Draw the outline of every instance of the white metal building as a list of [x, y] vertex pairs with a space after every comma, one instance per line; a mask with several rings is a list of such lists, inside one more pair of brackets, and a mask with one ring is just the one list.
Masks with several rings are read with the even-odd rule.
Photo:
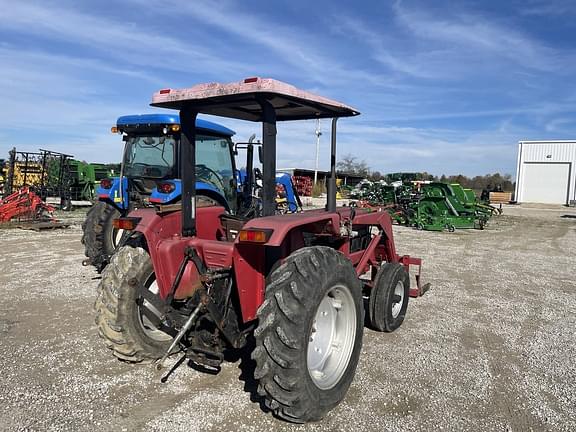
[[558, 141], [520, 141], [519, 146], [515, 196], [518, 203], [543, 203], [573, 205], [576, 201], [576, 140], [562, 140]]

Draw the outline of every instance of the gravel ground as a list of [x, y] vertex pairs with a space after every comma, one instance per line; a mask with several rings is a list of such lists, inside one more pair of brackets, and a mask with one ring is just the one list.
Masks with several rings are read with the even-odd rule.
[[576, 266], [576, 209], [510, 207], [484, 231], [458, 231], [454, 233], [430, 233], [395, 226], [398, 252], [424, 257], [424, 277], [434, 288], [422, 298], [411, 300], [403, 327], [389, 335], [366, 330], [358, 373], [344, 402], [319, 423], [299, 426], [282, 422], [263, 412], [251, 396], [254, 384], [248, 377], [243, 362], [225, 363], [219, 375], [208, 375], [183, 365], [165, 385], [150, 366], [129, 365], [116, 360], [98, 337], [91, 312], [99, 277], [91, 268], [82, 267], [81, 211], [68, 216], [76, 224], [67, 229], [43, 232], [0, 229], [0, 355], [3, 359], [0, 380], [0, 430], [84, 431], [103, 430], [126, 431], [281, 431], [368, 430], [411, 431], [453, 430], [576, 431], [576, 284], [573, 277]]

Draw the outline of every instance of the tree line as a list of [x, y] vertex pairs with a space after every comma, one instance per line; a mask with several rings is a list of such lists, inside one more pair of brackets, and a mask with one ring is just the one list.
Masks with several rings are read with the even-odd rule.
[[497, 173], [480, 176], [469, 177], [462, 174], [454, 175], [444, 175], [438, 176], [430, 174], [426, 172], [410, 173], [395, 173], [383, 174], [378, 171], [372, 171], [364, 160], [359, 160], [353, 156], [349, 154], [343, 156], [337, 163], [337, 169], [339, 172], [357, 175], [365, 177], [372, 181], [378, 181], [383, 180], [389, 183], [395, 181], [401, 181], [426, 180], [447, 183], [457, 183], [461, 185], [465, 188], [473, 189], [477, 191], [488, 190], [500, 190], [508, 192], [512, 192], [515, 188], [515, 184], [510, 174], [503, 174]]

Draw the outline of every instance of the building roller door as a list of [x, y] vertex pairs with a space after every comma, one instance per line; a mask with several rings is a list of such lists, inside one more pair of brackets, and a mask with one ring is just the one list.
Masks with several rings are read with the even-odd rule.
[[570, 163], [524, 163], [524, 178], [522, 186], [523, 189], [522, 200], [524, 202], [559, 204], [567, 204], [570, 170]]

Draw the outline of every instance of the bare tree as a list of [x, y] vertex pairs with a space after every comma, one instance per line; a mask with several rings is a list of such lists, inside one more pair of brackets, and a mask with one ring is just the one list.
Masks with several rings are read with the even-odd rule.
[[383, 178], [382, 174], [378, 171], [372, 171], [369, 176], [369, 179], [372, 181], [378, 181], [382, 179]]
[[358, 158], [350, 154], [346, 154], [342, 156], [341, 160], [337, 162], [336, 166], [338, 171], [344, 173], [348, 174], [352, 174], [362, 176], [368, 176], [370, 173], [370, 169], [365, 160], [358, 161]]

